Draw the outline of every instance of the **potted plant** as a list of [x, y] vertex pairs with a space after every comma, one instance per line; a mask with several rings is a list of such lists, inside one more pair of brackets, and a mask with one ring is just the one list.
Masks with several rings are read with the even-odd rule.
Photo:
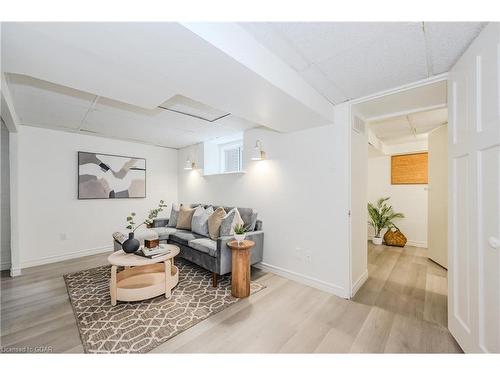
[[136, 214], [133, 212], [128, 215], [126, 219], [127, 223], [126, 229], [130, 230], [129, 234], [129, 238], [123, 242], [122, 247], [123, 251], [127, 253], [133, 253], [137, 251], [140, 247], [140, 242], [134, 238], [134, 233], [140, 226], [145, 225], [147, 226], [152, 224], [154, 220], [163, 209], [166, 205], [163, 200], [160, 200], [158, 207], [154, 209], [150, 210], [148, 217], [144, 221], [138, 225], [134, 222]]
[[370, 219], [369, 224], [374, 228], [375, 234], [372, 240], [373, 244], [377, 245], [381, 245], [382, 243], [381, 231], [386, 228], [388, 228], [393, 225], [392, 220], [399, 218], [404, 218], [404, 214], [394, 212], [392, 206], [388, 205], [387, 202], [391, 197], [387, 197], [385, 198], [381, 198], [377, 201], [375, 205], [371, 203], [368, 203], [368, 212]]
[[241, 224], [236, 224], [234, 228], [235, 235], [234, 236], [239, 245], [245, 238], [246, 234], [246, 230], [244, 226]]

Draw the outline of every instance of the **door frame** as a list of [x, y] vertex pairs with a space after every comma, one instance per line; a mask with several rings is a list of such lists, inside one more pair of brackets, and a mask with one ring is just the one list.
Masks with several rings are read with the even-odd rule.
[[[349, 196], [348, 197], [349, 201], [348, 205], [349, 209], [349, 218], [348, 222], [349, 244], [349, 293], [352, 298], [367, 279], [363, 280], [361, 283], [357, 280], [353, 280], [352, 270], [353, 268], [353, 250], [352, 231], [353, 212], [352, 208], [353, 188], [351, 183], [352, 179], [352, 140], [351, 133], [354, 119], [352, 106], [387, 96], [403, 92], [431, 84], [443, 81], [448, 81], [449, 75], [448, 73], [443, 73], [432, 77], [379, 92], [360, 98], [350, 101], [348, 109], [349, 115], [348, 148], [347, 154], [348, 160]], [[371, 120], [360, 116], [358, 116], [364, 121]], [[448, 250], [448, 257], [452, 256]], [[448, 222], [450, 222], [450, 218], [448, 213]], [[368, 268], [367, 263], [364, 267]]]

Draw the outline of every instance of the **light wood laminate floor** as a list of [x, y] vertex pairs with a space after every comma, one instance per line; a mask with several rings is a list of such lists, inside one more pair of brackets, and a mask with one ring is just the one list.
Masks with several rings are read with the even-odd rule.
[[[254, 270], [252, 278], [267, 286], [264, 290], [207, 319], [156, 348], [153, 352], [222, 352], [293, 353], [400, 352], [462, 352], [446, 328], [447, 313], [446, 270], [426, 258], [426, 250], [414, 247], [398, 248], [368, 245], [369, 278], [353, 300], [346, 300], [278, 276]], [[1, 278], [1, 345], [5, 347], [50, 346], [54, 352], [83, 352], [82, 346], [62, 275], [71, 272], [106, 264], [107, 253], [23, 270], [23, 276], [12, 279], [4, 272]]]

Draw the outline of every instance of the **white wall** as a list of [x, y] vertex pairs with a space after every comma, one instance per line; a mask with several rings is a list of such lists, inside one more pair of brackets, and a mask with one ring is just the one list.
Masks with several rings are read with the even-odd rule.
[[[348, 298], [350, 291], [349, 279], [348, 192], [348, 134], [349, 124], [336, 121], [334, 125], [285, 134], [262, 129], [253, 129], [244, 133], [244, 157], [246, 174], [203, 176], [201, 170], [183, 171], [183, 164], [187, 154], [195, 152], [193, 147], [179, 150], [179, 200], [183, 203], [205, 203], [251, 207], [259, 210], [259, 218], [263, 220], [265, 236], [263, 267], [285, 276]], [[250, 161], [250, 154], [257, 138], [262, 141], [268, 160], [257, 162]], [[338, 106], [336, 115], [346, 111], [347, 106]]]
[[1, 166], [0, 187], [0, 212], [1, 216], [0, 239], [0, 256], [1, 270], [5, 270], [10, 268], [10, 182], [9, 159], [9, 134], [5, 124], [1, 120], [0, 149], [0, 162]]
[[430, 133], [428, 138], [429, 146], [429, 186], [428, 209], [428, 221], [429, 225], [428, 236], [428, 257], [443, 267], [448, 268], [448, 127], [445, 125], [434, 130]]
[[[378, 157], [369, 157], [368, 162], [368, 202], [374, 202], [381, 197], [391, 196], [390, 203], [396, 212], [403, 212], [406, 217], [395, 222], [408, 239], [408, 245], [414, 246], [427, 247], [427, 216], [428, 196], [427, 185], [391, 185], [390, 172], [391, 156], [380, 156]], [[368, 235], [370, 239], [373, 235], [373, 229], [368, 225]]]
[[[130, 211], [135, 211], [141, 218], [162, 199], [169, 203], [177, 201], [177, 154], [176, 150], [98, 137], [31, 127], [20, 126], [18, 140], [18, 174], [19, 188], [18, 194], [19, 260], [22, 268], [90, 254], [103, 251], [110, 248], [112, 242], [111, 235], [113, 231], [124, 228], [125, 218]], [[77, 151], [85, 151], [142, 157], [147, 159], [147, 199], [89, 200], [77, 200]], [[169, 210], [164, 215], [168, 216]]]

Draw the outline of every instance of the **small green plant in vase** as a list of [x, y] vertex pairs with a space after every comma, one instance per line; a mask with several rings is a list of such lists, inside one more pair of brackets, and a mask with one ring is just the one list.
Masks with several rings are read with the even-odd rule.
[[143, 225], [150, 226], [158, 215], [167, 205], [161, 199], [157, 208], [151, 209], [147, 218], [137, 226], [135, 222], [136, 213], [132, 212], [126, 217], [127, 224], [125, 228], [129, 230], [129, 237], [122, 245], [122, 249], [127, 253], [133, 253], [137, 251], [140, 247], [140, 242], [134, 238], [134, 234], [137, 229]]
[[237, 224], [236, 226], [235, 224], [234, 231], [235, 235], [234, 236], [239, 245], [245, 238], [246, 234], [246, 229], [243, 224]]
[[379, 198], [376, 204], [368, 203], [368, 212], [370, 219], [369, 224], [374, 228], [375, 234], [372, 240], [374, 244], [378, 245], [382, 244], [381, 231], [386, 228], [394, 227], [393, 220], [400, 218], [404, 218], [404, 214], [394, 212], [392, 206], [388, 205], [387, 202], [391, 197], [386, 197], [384, 198]]

